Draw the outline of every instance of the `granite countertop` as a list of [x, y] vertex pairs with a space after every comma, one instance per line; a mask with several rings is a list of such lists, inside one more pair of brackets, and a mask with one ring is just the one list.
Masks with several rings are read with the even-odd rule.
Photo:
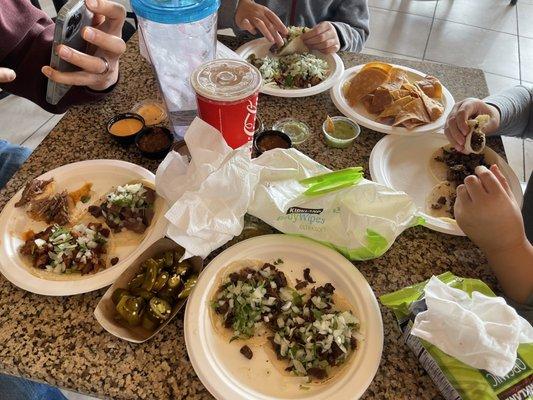
[[[197, 377], [188, 359], [184, 341], [182, 315], [178, 316], [155, 338], [143, 344], [132, 344], [115, 337], [103, 330], [93, 316], [93, 311], [106, 289], [70, 297], [44, 297], [20, 290], [0, 275], [0, 371], [46, 382], [72, 390], [104, 398], [125, 399], [198, 399], [212, 398]], [[127, 160], [155, 171], [158, 163], [141, 157], [134, 147], [120, 147], [106, 134], [105, 123], [112, 115], [129, 110], [137, 101], [158, 96], [157, 86], [149, 66], [138, 53], [138, 44], [135, 36], [129, 44], [121, 65], [121, 81], [113, 93], [101, 102], [72, 108], [37, 149], [0, 194], [0, 210], [26, 181], [56, 167], [79, 160], [104, 158]], [[424, 280], [449, 270], [460, 276], [480, 278], [495, 288], [495, 280], [479, 250], [467, 238], [444, 235], [418, 226], [404, 232], [388, 252], [379, 259], [355, 263], [378, 296]], [[339, 115], [327, 93], [303, 99], [285, 99], [260, 96], [259, 114], [267, 126], [280, 118], [296, 115], [310, 125], [313, 131], [312, 137], [297, 148], [332, 170], [361, 164], [369, 177], [368, 162], [371, 149], [383, 135], [364, 128], [354, 147], [345, 150], [327, 148], [319, 134], [321, 124], [326, 114]], [[402, 341], [391, 311], [382, 308], [384, 331], [384, 347], [380, 368], [363, 399], [441, 399], [434, 384]], [[488, 93], [483, 73], [479, 70], [432, 63], [401, 60], [354, 54], [342, 54], [346, 68], [375, 59], [399, 63], [424, 71], [441, 79], [457, 100], [472, 96], [484, 98]], [[495, 139], [490, 145], [502, 153], [501, 140]]]

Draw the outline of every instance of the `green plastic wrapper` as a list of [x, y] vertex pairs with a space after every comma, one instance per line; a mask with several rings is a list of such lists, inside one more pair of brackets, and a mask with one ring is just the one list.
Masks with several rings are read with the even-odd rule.
[[[423, 298], [426, 281], [380, 297], [381, 304], [393, 310], [403, 335], [404, 341], [413, 352], [436, 385], [443, 396], [447, 400], [533, 400], [533, 344], [521, 344], [518, 349], [516, 362], [512, 371], [504, 377], [495, 376], [487, 371], [473, 368], [446, 354], [433, 345], [424, 340], [410, 334], [415, 316], [426, 309]], [[457, 277], [449, 271], [437, 277], [443, 282], [455, 288], [461, 289], [471, 295], [472, 292], [477, 291], [488, 296], [496, 296], [482, 280]]]

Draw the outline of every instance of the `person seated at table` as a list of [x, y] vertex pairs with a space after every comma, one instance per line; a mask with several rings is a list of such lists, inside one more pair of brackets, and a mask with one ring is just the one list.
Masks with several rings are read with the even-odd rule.
[[367, 0], [347, 0], [343, 1], [325, 0], [294, 0], [290, 1], [268, 0], [222, 0], [219, 15], [219, 29], [232, 28], [237, 35], [241, 35], [246, 31], [254, 35], [261, 34], [271, 42], [283, 46], [283, 39], [288, 33], [287, 26], [304, 26], [312, 28], [302, 36], [304, 43], [311, 49], [320, 51], [324, 53], [335, 53], [340, 50], [355, 52], [360, 52], [369, 34], [369, 14]]
[[[533, 317], [533, 177], [530, 177], [525, 193], [521, 211], [506, 179], [495, 164], [488, 169], [482, 166], [476, 168], [475, 175], [468, 176], [462, 185], [457, 187], [457, 197], [454, 209], [457, 222], [466, 235], [482, 250], [504, 293], [520, 314], [531, 322]], [[445, 133], [452, 145], [459, 151], [463, 151], [466, 137], [470, 130], [466, 121], [481, 114], [488, 114], [491, 118], [485, 129], [486, 135], [505, 135], [526, 138], [533, 138], [533, 87], [518, 86], [483, 100], [470, 98], [457, 103], [448, 118], [445, 127]]]
[[[0, 0], [0, 88], [16, 95], [27, 98], [49, 112], [64, 113], [69, 106], [101, 99], [112, 90], [118, 80], [119, 70], [119, 58], [127, 47], [121, 37], [122, 29], [126, 13], [122, 5], [106, 0], [86, 0], [87, 7], [94, 13], [93, 26], [84, 29], [83, 38], [92, 45], [90, 51], [83, 53], [63, 45], [55, 49], [62, 59], [79, 67], [79, 72], [62, 72], [49, 67], [53, 41], [55, 24], [45, 13], [32, 5], [29, 0]], [[0, 187], [1, 189], [30, 154], [29, 149], [11, 144], [5, 141], [0, 141]], [[73, 86], [57, 105], [51, 105], [46, 100], [46, 91], [48, 78], [60, 83]]]

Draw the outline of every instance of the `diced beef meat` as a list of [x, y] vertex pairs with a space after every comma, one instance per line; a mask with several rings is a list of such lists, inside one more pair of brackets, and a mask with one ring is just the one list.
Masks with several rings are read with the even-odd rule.
[[304, 271], [303, 275], [305, 280], [310, 283], [316, 283], [316, 281], [311, 277], [310, 272], [310, 268], [305, 268]]
[[253, 352], [252, 351], [249, 347], [250, 346], [244, 345], [245, 346], [241, 347], [240, 352], [243, 356], [250, 360], [253, 356]]

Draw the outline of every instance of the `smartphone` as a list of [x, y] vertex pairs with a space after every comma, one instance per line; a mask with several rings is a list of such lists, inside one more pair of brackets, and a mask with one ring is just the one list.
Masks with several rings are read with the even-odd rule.
[[[87, 9], [84, 0], [69, 0], [61, 9], [58, 14], [56, 19], [50, 66], [58, 71], [67, 72], [76, 71], [80, 68], [61, 59], [56, 52], [57, 46], [63, 44], [82, 52], [86, 51], [88, 43], [82, 37], [83, 27], [92, 25], [93, 13]], [[55, 105], [61, 100], [71, 87], [70, 85], [60, 84], [48, 79], [46, 98], [48, 103]]]

